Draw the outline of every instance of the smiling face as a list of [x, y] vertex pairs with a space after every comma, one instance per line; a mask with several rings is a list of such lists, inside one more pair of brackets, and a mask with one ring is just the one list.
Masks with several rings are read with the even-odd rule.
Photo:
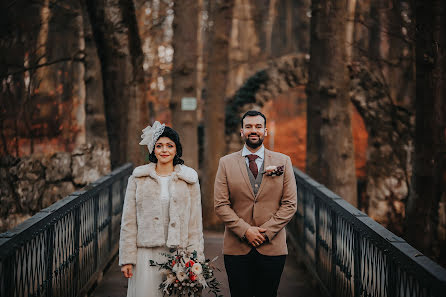
[[243, 120], [243, 126], [241, 130], [240, 130], [242, 138], [245, 142], [248, 147], [255, 149], [261, 146], [263, 142], [265, 136], [267, 136], [267, 129], [265, 126], [265, 122], [262, 116], [258, 115], [259, 116], [246, 116]]
[[173, 163], [173, 160], [177, 151], [176, 150], [176, 146], [174, 141], [167, 137], [160, 137], [155, 144], [154, 151], [154, 153], [159, 163], [164, 164]]

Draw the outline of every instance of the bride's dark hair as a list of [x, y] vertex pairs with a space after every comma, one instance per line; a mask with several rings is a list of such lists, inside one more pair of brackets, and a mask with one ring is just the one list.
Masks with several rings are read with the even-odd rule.
[[[160, 135], [158, 139], [162, 137], [167, 137], [172, 140], [175, 144], [176, 148], [176, 154], [173, 160], [173, 164], [174, 166], [178, 164], [184, 164], [184, 160], [181, 159], [182, 153], [182, 147], [178, 133], [173, 129], [169, 127], [165, 126], [163, 133]], [[153, 149], [149, 156], [149, 161], [153, 163], [157, 163], [158, 161], [154, 153], [155, 149]]]

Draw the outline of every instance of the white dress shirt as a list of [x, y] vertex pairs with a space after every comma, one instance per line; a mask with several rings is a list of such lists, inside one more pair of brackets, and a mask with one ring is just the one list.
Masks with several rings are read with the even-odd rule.
[[245, 156], [252, 154], [254, 154], [258, 156], [258, 157], [255, 161], [258, 169], [260, 172], [260, 169], [264, 160], [264, 148], [263, 143], [260, 147], [255, 153], [250, 152], [246, 146], [246, 144], [245, 144], [242, 151], [242, 156], [245, 157], [245, 160], [248, 167], [249, 167], [249, 159]]

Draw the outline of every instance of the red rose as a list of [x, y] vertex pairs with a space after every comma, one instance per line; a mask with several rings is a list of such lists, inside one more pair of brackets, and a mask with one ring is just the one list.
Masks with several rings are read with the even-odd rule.
[[190, 275], [190, 277], [189, 277], [191, 281], [196, 281], [196, 275], [191, 272]]
[[174, 259], [172, 262], [172, 266], [174, 266], [176, 262], [175, 261]]
[[188, 261], [185, 265], [187, 267], [191, 267], [196, 263], [192, 260]]

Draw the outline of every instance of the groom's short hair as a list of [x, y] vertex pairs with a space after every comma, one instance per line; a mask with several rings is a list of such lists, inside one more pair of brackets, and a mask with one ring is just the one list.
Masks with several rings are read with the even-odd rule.
[[243, 121], [245, 117], [250, 116], [261, 116], [264, 120], [264, 127], [266, 127], [266, 118], [264, 114], [258, 111], [254, 110], [249, 110], [242, 116], [241, 121], [241, 126], [243, 129]]

